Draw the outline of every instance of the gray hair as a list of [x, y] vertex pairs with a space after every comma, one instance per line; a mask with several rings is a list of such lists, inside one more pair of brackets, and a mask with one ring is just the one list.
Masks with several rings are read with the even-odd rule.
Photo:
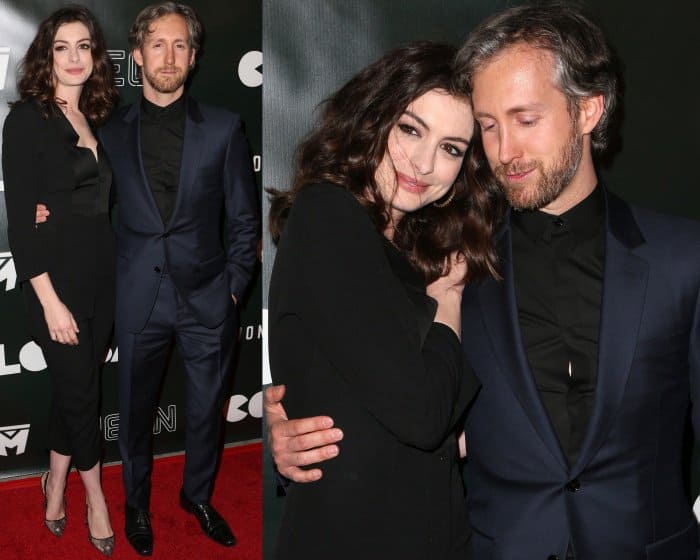
[[470, 34], [457, 56], [457, 73], [467, 89], [472, 90], [474, 74], [503, 50], [520, 43], [551, 52], [554, 59], [556, 82], [567, 99], [569, 110], [573, 113], [577, 107], [580, 99], [596, 95], [604, 95], [603, 115], [591, 133], [592, 148], [599, 152], [605, 151], [608, 143], [608, 126], [618, 100], [618, 81], [616, 61], [600, 27], [578, 7], [569, 3], [552, 2], [542, 5], [528, 5], [509, 8], [485, 20]]
[[203, 31], [202, 25], [198, 17], [192, 8], [185, 4], [169, 1], [148, 6], [141, 11], [136, 18], [129, 32], [128, 40], [129, 46], [132, 51], [143, 47], [146, 37], [150, 31], [151, 24], [156, 20], [165, 16], [174, 14], [182, 16], [186, 23], [188, 30], [190, 48], [199, 54]]

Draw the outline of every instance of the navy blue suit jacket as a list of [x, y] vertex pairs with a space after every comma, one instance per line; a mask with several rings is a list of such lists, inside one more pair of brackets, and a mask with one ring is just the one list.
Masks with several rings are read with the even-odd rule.
[[[221, 323], [229, 310], [232, 293], [239, 302], [251, 278], [256, 258], [259, 224], [257, 197], [250, 156], [238, 115], [225, 110], [201, 104], [188, 96], [180, 179], [175, 207], [168, 224], [163, 223], [144, 171], [140, 142], [140, 102], [119, 109], [100, 131], [100, 137], [109, 155], [112, 166], [118, 207], [117, 242], [117, 326], [133, 333], [142, 330], [154, 305], [162, 271], [167, 270], [181, 295], [202, 324], [211, 329]], [[222, 241], [221, 222], [222, 212], [225, 216], [226, 247]]]
[[588, 432], [576, 464], [568, 465], [530, 372], [520, 333], [513, 281], [510, 229], [507, 224], [498, 241], [504, 279], [468, 286], [464, 291], [462, 324], [464, 349], [483, 387], [467, 418], [469, 510], [474, 532], [473, 541], [476, 560], [528, 560], [566, 557], [567, 544], [571, 542], [578, 560], [695, 560], [698, 549], [697, 524], [682, 485], [682, 439], [690, 400], [696, 403], [693, 419], [696, 436], [700, 428], [700, 224], [632, 207], [607, 191], [605, 257], [596, 397]]

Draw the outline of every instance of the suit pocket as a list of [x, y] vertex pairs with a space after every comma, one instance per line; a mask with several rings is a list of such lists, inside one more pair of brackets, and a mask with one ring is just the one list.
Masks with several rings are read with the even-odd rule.
[[201, 262], [198, 267], [198, 271], [201, 277], [209, 277], [214, 275], [224, 270], [225, 266], [225, 256], [223, 253], [214, 257]]
[[691, 524], [681, 531], [677, 533], [651, 544], [646, 546], [647, 560], [695, 560], [698, 552], [698, 528], [697, 521], [693, 518]]

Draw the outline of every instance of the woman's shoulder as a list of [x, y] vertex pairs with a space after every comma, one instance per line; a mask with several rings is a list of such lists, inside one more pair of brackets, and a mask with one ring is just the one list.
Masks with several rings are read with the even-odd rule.
[[18, 101], [13, 104], [10, 111], [5, 120], [5, 129], [17, 129], [18, 132], [30, 132], [37, 127], [43, 126], [46, 121], [43, 110], [39, 104], [33, 100], [27, 100], [23, 101]]
[[369, 222], [369, 216], [355, 196], [347, 189], [342, 186], [330, 183], [320, 183], [302, 187], [296, 195], [290, 211], [290, 218], [295, 217], [296, 219], [313, 217], [317, 219], [325, 217], [329, 220], [339, 220], [352, 219], [353, 221], [362, 216]]
[[353, 194], [343, 187], [328, 183], [307, 185], [300, 189], [295, 198], [286, 221], [282, 237], [299, 240], [306, 244], [312, 239], [321, 244], [360, 244], [381, 246], [381, 236], [374, 225], [368, 213]]

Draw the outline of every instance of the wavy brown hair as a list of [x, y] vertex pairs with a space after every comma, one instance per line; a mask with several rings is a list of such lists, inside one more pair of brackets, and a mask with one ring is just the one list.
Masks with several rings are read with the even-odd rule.
[[550, 53], [554, 60], [556, 84], [567, 99], [570, 111], [575, 115], [581, 99], [600, 94], [603, 98], [603, 114], [591, 133], [591, 146], [597, 152], [604, 152], [608, 144], [609, 127], [619, 99], [619, 61], [611, 49], [601, 28], [583, 6], [571, 0], [513, 6], [498, 13], [481, 22], [470, 34], [457, 57], [457, 66], [465, 87], [471, 88], [475, 74], [505, 50], [519, 44], [524, 44]]
[[[364, 69], [322, 104], [322, 111], [317, 124], [297, 148], [296, 171], [292, 187], [290, 191], [272, 190], [269, 226], [273, 240], [278, 241], [290, 208], [300, 190], [311, 184], [329, 183], [341, 186], [351, 192], [367, 210], [378, 231], [383, 232], [390, 221], [390, 208], [383, 198], [373, 176], [386, 152], [389, 134], [410, 103], [430, 90], [442, 90], [455, 97], [469, 101], [468, 92], [458, 86], [454, 69], [455, 47], [431, 42], [416, 42], [389, 52]], [[407, 214], [396, 224], [393, 241], [430, 283], [445, 273], [449, 255], [459, 249], [467, 258], [467, 281], [492, 276], [497, 278], [497, 259], [492, 242], [493, 233], [499, 222], [505, 207], [501, 191], [493, 181], [479, 180], [472, 173], [484, 163], [473, 147], [480, 142], [476, 136], [470, 144], [461, 170], [454, 184], [455, 194], [453, 200], [442, 208], [431, 204]], [[438, 202], [444, 202], [449, 194]]]
[[53, 43], [59, 27], [67, 23], [80, 22], [87, 27], [91, 41], [91, 51], [93, 62], [93, 71], [83, 87], [79, 101], [79, 108], [91, 125], [98, 126], [106, 121], [117, 100], [117, 93], [114, 85], [111, 61], [108, 56], [102, 31], [93, 14], [83, 6], [75, 4], [65, 6], [55, 11], [40, 23], [37, 33], [19, 67], [20, 79], [17, 87], [22, 101], [35, 101], [40, 105], [46, 117], [54, 110], [54, 104], [65, 104], [65, 101], [56, 98], [53, 74]]

